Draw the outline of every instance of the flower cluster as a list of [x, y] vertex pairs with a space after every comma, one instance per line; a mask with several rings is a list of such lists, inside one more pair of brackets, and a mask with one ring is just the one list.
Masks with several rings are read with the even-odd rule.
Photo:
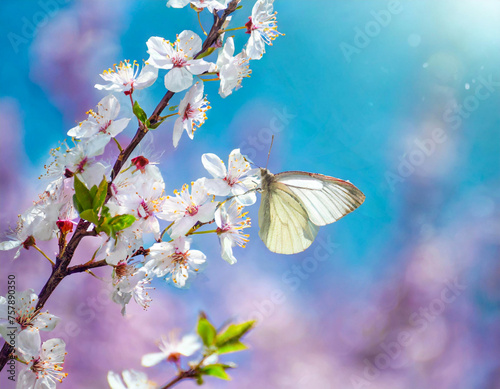
[[[51, 151], [51, 159], [45, 166], [46, 188], [30, 208], [19, 216], [16, 228], [10, 232], [9, 239], [0, 243], [0, 250], [18, 249], [13, 257], [18, 259], [23, 249], [34, 248], [49, 260], [53, 269], [51, 277], [65, 276], [103, 266], [113, 268], [108, 280], [111, 300], [120, 305], [124, 315], [127, 304], [133, 300], [146, 309], [151, 301], [149, 285], [155, 277], [167, 280], [177, 287], [185, 287], [192, 275], [201, 270], [209, 260], [205, 254], [192, 248], [194, 236], [211, 232], [220, 241], [221, 257], [230, 264], [237, 263], [233, 248], [245, 246], [249, 236], [243, 231], [251, 225], [243, 208], [255, 204], [260, 177], [259, 170], [251, 168], [251, 163], [237, 148], [230, 153], [227, 166], [216, 154], [207, 153], [202, 156], [202, 163], [210, 175], [185, 185], [172, 195], [167, 195], [167, 184], [151, 154], [137, 151], [137, 146], [144, 136], [171, 118], [173, 122], [173, 145], [177, 148], [184, 130], [192, 140], [195, 130], [205, 123], [210, 104], [204, 91], [209, 81], [219, 81], [218, 92], [224, 98], [242, 87], [242, 79], [250, 76], [249, 61], [262, 58], [266, 44], [270, 45], [278, 35], [272, 0], [257, 0], [247, 26], [229, 29], [230, 14], [239, 8], [239, 0], [169, 0], [168, 6], [180, 8], [189, 4], [197, 13], [207, 11], [217, 15], [221, 23], [208, 35], [205, 43], [194, 31], [184, 30], [172, 42], [160, 37], [152, 37], [146, 42], [148, 57], [141, 68], [138, 61], [125, 60], [100, 74], [104, 84], [96, 84], [95, 88], [109, 93], [98, 102], [97, 107], [87, 111], [84, 119], [66, 133], [70, 139]], [[16, 296], [14, 328], [17, 339], [14, 354], [28, 366], [19, 378], [22, 388], [51, 388], [66, 375], [61, 372], [65, 356], [65, 343], [59, 339], [51, 339], [42, 343], [39, 332], [52, 330], [60, 319], [41, 310], [44, 306], [30, 289]], [[156, 82], [160, 70], [165, 70], [164, 83], [167, 90], [164, 98], [149, 118], [135, 98], [134, 92], [151, 86]], [[81, 239], [86, 237], [99, 238], [99, 247], [85, 263], [68, 266]], [[109, 380], [112, 387], [151, 387], [143, 374], [131, 371], [123, 374], [124, 384], [119, 376], [110, 372]], [[236, 55], [233, 37], [225, 37], [225, 31], [244, 29], [251, 35], [244, 48]], [[0, 297], [0, 335], [8, 341], [7, 320], [11, 315], [9, 303], [5, 297]], [[48, 241], [56, 238], [58, 246], [57, 260], [53, 260], [37, 246], [37, 241]], [[121, 134], [134, 122], [139, 124], [135, 138], [125, 149], [120, 143]], [[168, 361], [175, 359], [173, 355], [191, 355], [182, 347], [178, 348], [165, 345], [161, 351]], [[178, 104], [171, 107], [172, 114], [159, 116], [172, 97], [180, 92]], [[121, 105], [130, 103], [137, 121]], [[110, 165], [108, 157], [113, 152], [117, 154], [116, 162]], [[202, 229], [212, 224], [212, 229]], [[47, 299], [40, 295], [41, 302]]]
[[27, 365], [18, 375], [18, 388], [45, 388], [52, 389], [56, 387], [56, 382], [61, 382], [67, 375], [62, 372], [65, 356], [65, 342], [61, 339], [50, 339], [42, 343], [39, 331], [52, 331], [59, 322], [59, 318], [47, 312], [42, 312], [37, 308], [38, 296], [31, 289], [20, 293], [14, 291], [5, 297], [0, 296], [0, 335], [7, 341], [16, 344], [16, 358]]
[[[205, 314], [201, 312], [197, 325], [197, 333], [186, 334], [181, 339], [176, 329], [167, 336], [162, 337], [158, 344], [160, 351], [147, 354], [142, 357], [142, 366], [150, 367], [163, 363], [173, 364], [178, 369], [178, 375], [187, 378], [196, 379], [198, 384], [203, 383], [203, 376], [212, 376], [229, 381], [230, 378], [226, 371], [237, 366], [233, 363], [220, 363], [219, 357], [225, 354], [245, 350], [247, 346], [241, 342], [242, 337], [250, 331], [254, 325], [254, 320], [237, 324], [231, 324], [218, 331], [207, 318]], [[147, 378], [147, 374], [133, 370], [126, 370], [122, 372], [123, 381], [120, 375], [111, 371], [108, 372], [108, 382], [111, 389], [130, 389], [134, 388], [145, 389], [156, 389], [161, 387]], [[187, 357], [191, 357], [185, 369], [183, 362]]]

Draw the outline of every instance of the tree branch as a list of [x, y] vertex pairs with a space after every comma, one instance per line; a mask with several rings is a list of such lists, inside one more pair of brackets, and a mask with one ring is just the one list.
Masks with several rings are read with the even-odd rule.
[[[75, 251], [83, 237], [96, 235], [91, 231], [87, 231], [91, 223], [80, 219], [75, 232], [63, 251], [57, 256], [55, 265], [49, 278], [40, 292], [36, 310], [40, 311], [48, 299], [65, 276], [72, 274], [85, 271], [91, 268], [101, 267], [106, 265], [104, 260], [95, 262], [87, 265], [78, 265], [68, 268]], [[194, 58], [198, 58], [202, 54], [206, 52], [218, 39], [220, 35], [219, 31], [224, 23], [227, 17], [236, 10], [240, 0], [232, 0], [220, 17], [214, 10], [214, 23], [204, 43], [200, 52], [196, 54]], [[111, 182], [113, 182], [127, 160], [149, 130], [145, 126], [141, 125], [128, 146], [122, 150], [116, 160], [111, 173]], [[167, 91], [149, 118], [150, 123], [153, 124], [157, 122], [160, 115], [174, 95], [174, 92]], [[0, 352], [0, 371], [4, 368], [13, 349], [6, 341]], [[183, 379], [194, 377], [186, 376], [182, 373], [163, 388], [165, 389], [171, 387]], [[110, 187], [108, 186], [107, 202], [111, 196]]]

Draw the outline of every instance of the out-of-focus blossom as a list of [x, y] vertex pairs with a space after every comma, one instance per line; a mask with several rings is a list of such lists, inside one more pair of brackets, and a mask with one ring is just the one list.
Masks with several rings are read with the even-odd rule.
[[191, 3], [191, 6], [197, 10], [202, 10], [206, 7], [212, 14], [214, 10], [222, 10], [226, 9], [228, 4], [232, 0], [197, 0], [193, 1], [189, 0], [170, 0], [166, 3], [168, 7], [178, 8], [182, 8]]
[[109, 371], [107, 377], [108, 383], [111, 389], [154, 389], [159, 388], [157, 384], [149, 380], [145, 373], [132, 370], [126, 370], [122, 372], [122, 378], [119, 374]]
[[178, 363], [181, 356], [191, 356], [202, 347], [198, 337], [196, 335], [190, 334], [183, 336], [181, 340], [179, 340], [176, 332], [171, 332], [168, 338], [163, 336], [158, 346], [162, 352], [146, 354], [142, 358], [142, 365], [146, 367], [151, 367], [165, 360], [174, 363]]

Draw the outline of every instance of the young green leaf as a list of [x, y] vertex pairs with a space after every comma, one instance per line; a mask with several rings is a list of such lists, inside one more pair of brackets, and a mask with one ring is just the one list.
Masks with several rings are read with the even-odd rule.
[[91, 197], [94, 199], [98, 189], [99, 188], [95, 185], [91, 187], [90, 190]]
[[75, 195], [79, 204], [80, 205], [82, 210], [92, 209], [92, 198], [91, 194], [89, 190], [83, 182], [79, 179], [77, 175], [74, 175], [74, 183]]
[[78, 200], [75, 193], [73, 196], [73, 203], [77, 212], [80, 214], [84, 210], [80, 203], [79, 204]]
[[220, 364], [213, 364], [204, 367], [200, 369], [201, 373], [205, 375], [212, 376], [225, 380], [231, 380], [230, 376], [225, 372], [225, 368]]
[[236, 324], [232, 324], [223, 332], [217, 336], [216, 341], [216, 346], [220, 348], [221, 347], [233, 342], [237, 341], [253, 327], [256, 321], [249, 321], [244, 323]]
[[120, 231], [129, 227], [133, 224], [136, 219], [133, 215], [130, 215], [127, 214], [123, 215], [118, 215], [112, 218], [108, 223], [111, 229], [115, 232]]
[[150, 129], [155, 129], [159, 127], [166, 119], [165, 117], [158, 120], [158, 121], [153, 124], [150, 124], [148, 120], [147, 127]]
[[90, 209], [86, 209], [88, 210], [85, 210], [80, 213], [80, 217], [85, 220], [89, 221], [94, 224], [97, 225], [99, 225], [99, 219], [97, 214], [94, 210]]
[[108, 187], [108, 183], [105, 177], [103, 177], [103, 179], [99, 185], [93, 198], [93, 209], [97, 212], [104, 204], [106, 198]]
[[198, 322], [197, 331], [203, 342], [205, 346], [209, 347], [210, 346], [214, 344], [214, 342], [216, 335], [216, 330], [214, 326], [208, 321], [209, 320], [201, 315]]
[[137, 101], [135, 101], [133, 107], [133, 112], [140, 122], [146, 124], [147, 118], [147, 116], [145, 112], [141, 107]]
[[214, 47], [209, 47], [206, 51], [197, 57], [197, 59], [200, 59], [205, 57], [213, 53], [215, 49]]
[[223, 354], [235, 352], [242, 351], [246, 350], [248, 347], [244, 344], [238, 340], [230, 342], [226, 343], [217, 350], [218, 354]]

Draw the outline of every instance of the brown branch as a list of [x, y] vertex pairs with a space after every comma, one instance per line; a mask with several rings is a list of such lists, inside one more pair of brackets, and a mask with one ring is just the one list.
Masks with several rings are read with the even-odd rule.
[[68, 275], [76, 273], [84, 272], [90, 269], [106, 266], [108, 265], [105, 259], [102, 260], [85, 264], [77, 265], [68, 268], [66, 272], [66, 275]]
[[[101, 267], [105, 265], [105, 261], [99, 261], [86, 265], [78, 265], [68, 268], [77, 247], [83, 237], [98, 235], [93, 231], [87, 231], [90, 225], [89, 222], [80, 219], [75, 232], [69, 242], [59, 254], [56, 259], [55, 265], [49, 278], [40, 292], [36, 310], [40, 311], [48, 299], [62, 280], [67, 275], [85, 271], [91, 268]], [[204, 43], [200, 52], [196, 54], [194, 58], [198, 58], [202, 54], [206, 52], [212, 45], [216, 43], [220, 35], [219, 31], [222, 27], [227, 17], [236, 10], [240, 0], [232, 0], [220, 17], [214, 10], [214, 23]], [[111, 183], [115, 179], [126, 161], [149, 130], [144, 125], [140, 125], [135, 135], [129, 145], [121, 151], [113, 167], [111, 175]], [[151, 124], [157, 123], [160, 115], [175, 93], [168, 90], [153, 112], [149, 119]], [[4, 368], [13, 349], [6, 341], [0, 352], [0, 371]], [[194, 378], [191, 376], [184, 376], [181, 374], [163, 388], [165, 389], [171, 387], [181, 380], [187, 378]], [[108, 193], [106, 201], [111, 197], [110, 187], [108, 187]]]
[[160, 388], [161, 389], [167, 389], [171, 388], [181, 381], [185, 379], [195, 379], [197, 374], [195, 369], [190, 369], [190, 370], [184, 371], [180, 373], [168, 383]]

